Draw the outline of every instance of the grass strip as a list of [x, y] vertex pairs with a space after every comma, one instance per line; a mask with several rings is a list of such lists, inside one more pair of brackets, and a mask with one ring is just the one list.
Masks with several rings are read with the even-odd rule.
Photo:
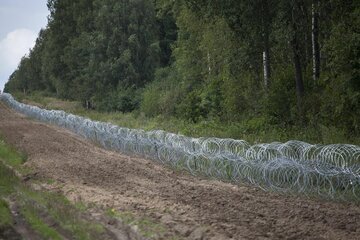
[[12, 147], [7, 144], [6, 144], [4, 140], [3, 141], [0, 133], [0, 159], [4, 164], [13, 168], [17, 171], [24, 175], [28, 174], [30, 171], [30, 169], [24, 167], [23, 164], [25, 163], [26, 159], [26, 155], [20, 153]]
[[25, 217], [26, 220], [34, 230], [40, 234], [44, 239], [61, 240], [62, 238], [60, 234], [53, 228], [49, 226], [45, 223], [39, 218], [37, 213], [36, 210], [28, 207], [26, 208], [23, 207], [21, 210], [21, 214]]
[[161, 115], [152, 117], [148, 117], [139, 111], [135, 111], [130, 113], [112, 112], [101, 112], [93, 110], [88, 110], [82, 107], [81, 103], [74, 101], [67, 101], [51, 97], [43, 96], [43, 93], [34, 93], [31, 95], [25, 95], [18, 93], [13, 96], [19, 101], [28, 104], [51, 110], [62, 110], [77, 115], [89, 118], [96, 121], [109, 122], [122, 127], [147, 130], [146, 131], [159, 129], [192, 137], [211, 137], [241, 139], [245, 140], [252, 144], [268, 142], [286, 142], [292, 139], [303, 141], [314, 144], [323, 144], [344, 143], [360, 145], [360, 136], [346, 134], [342, 129], [320, 125], [297, 126], [293, 125], [273, 124], [270, 120], [260, 116], [244, 116], [241, 120], [230, 122], [226, 122], [219, 119], [205, 119], [196, 123], [177, 118], [173, 116]]
[[0, 134], [0, 225], [0, 229], [3, 227], [11, 227], [13, 223], [11, 212], [5, 199], [11, 197], [19, 207], [21, 214], [29, 225], [40, 235], [45, 239], [62, 239], [61, 234], [54, 228], [50, 226], [44, 219], [44, 214], [54, 220], [63, 231], [68, 233], [75, 239], [103, 239], [105, 230], [103, 226], [85, 219], [82, 211], [72, 204], [61, 194], [43, 191], [36, 191], [31, 189], [30, 185], [32, 181], [25, 183], [21, 182], [19, 178], [15, 175], [14, 171], [24, 174], [28, 174], [32, 171], [22, 165], [26, 160], [26, 156], [17, 152], [15, 149], [8, 145], [2, 140]]
[[0, 200], [0, 229], [5, 229], [3, 228], [9, 227], [13, 225], [13, 220], [12, 215], [11, 213], [8, 205], [7, 202], [1, 199]]
[[141, 234], [143, 236], [150, 239], [157, 238], [166, 232], [166, 226], [156, 222], [149, 218], [145, 217], [140, 218], [135, 216], [133, 213], [129, 212], [119, 212], [114, 209], [108, 209], [106, 212], [108, 216], [109, 216], [113, 218], [118, 219], [123, 222], [123, 223], [136, 228]]

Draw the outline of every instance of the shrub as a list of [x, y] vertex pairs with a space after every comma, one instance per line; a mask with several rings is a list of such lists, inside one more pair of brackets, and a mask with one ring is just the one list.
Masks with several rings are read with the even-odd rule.
[[167, 67], [158, 70], [155, 75], [155, 80], [146, 86], [143, 92], [142, 96], [142, 100], [140, 104], [140, 109], [147, 116], [153, 117], [161, 114], [166, 115], [174, 115], [176, 111], [176, 108], [180, 100], [183, 95], [183, 88], [179, 80], [178, 80], [175, 68], [171, 67]]

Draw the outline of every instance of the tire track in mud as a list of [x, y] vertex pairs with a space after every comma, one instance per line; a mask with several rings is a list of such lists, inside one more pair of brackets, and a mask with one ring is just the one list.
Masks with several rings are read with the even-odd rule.
[[130, 212], [139, 217], [149, 218], [166, 227], [166, 231], [157, 235], [158, 239], [168, 239], [174, 235], [186, 239], [358, 239], [360, 232], [360, 207], [352, 203], [339, 203], [318, 199], [309, 199], [302, 197], [286, 196], [261, 190], [247, 185], [234, 185], [212, 180], [193, 177], [186, 173], [179, 173], [148, 160], [123, 155], [102, 149], [66, 130], [30, 120], [0, 104], [0, 131], [8, 143], [12, 144], [28, 156], [27, 164], [42, 177], [54, 179], [58, 183], [48, 187], [61, 190], [70, 199], [83, 201], [121, 212]]

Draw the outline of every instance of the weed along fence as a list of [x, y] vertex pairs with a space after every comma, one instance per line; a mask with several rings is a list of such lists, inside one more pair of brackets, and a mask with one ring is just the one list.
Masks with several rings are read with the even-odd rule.
[[314, 195], [319, 195], [330, 198], [360, 200], [360, 146], [342, 144], [328, 145], [313, 145], [298, 141], [291, 141], [284, 143], [268, 143], [252, 145], [242, 140], [211, 138], [193, 138], [162, 131], [147, 131], [124, 128], [107, 123], [94, 121], [62, 111], [41, 109], [37, 107], [19, 103], [9, 94], [0, 94], [0, 99], [13, 109], [30, 117], [40, 121], [53, 124], [67, 129], [108, 149], [115, 150], [127, 154], [132, 154], [151, 159], [178, 169], [184, 169], [195, 175], [202, 175], [236, 183], [241, 182], [246, 182], [267, 190]]

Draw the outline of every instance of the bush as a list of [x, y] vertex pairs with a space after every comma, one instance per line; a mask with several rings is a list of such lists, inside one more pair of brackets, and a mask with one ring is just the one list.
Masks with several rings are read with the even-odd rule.
[[271, 86], [264, 104], [264, 112], [269, 118], [272, 123], [279, 124], [289, 124], [294, 122], [293, 109], [295, 105], [296, 96], [294, 80], [292, 70], [288, 69], [288, 70], [280, 73], [273, 76]]
[[143, 92], [142, 96], [142, 100], [140, 104], [140, 109], [147, 116], [153, 117], [161, 114], [164, 115], [174, 115], [176, 111], [176, 108], [181, 98], [184, 94], [179, 80], [178, 80], [175, 68], [171, 67], [167, 67], [158, 70], [155, 75], [155, 80], [146, 86]]
[[191, 91], [185, 98], [181, 103], [179, 106], [178, 111], [178, 115], [183, 118], [187, 120], [189, 120], [195, 123], [196, 123], [207, 116], [207, 111], [203, 108], [202, 103], [202, 99], [200, 95], [199, 91]]
[[106, 96], [102, 95], [105, 93], [98, 93], [98, 95], [93, 98], [94, 105], [97, 110], [102, 111], [108, 112], [115, 111], [119, 111], [124, 113], [133, 111], [139, 107], [140, 99], [141, 94], [140, 91], [132, 88], [123, 89], [119, 88], [118, 90], [108, 91]]

